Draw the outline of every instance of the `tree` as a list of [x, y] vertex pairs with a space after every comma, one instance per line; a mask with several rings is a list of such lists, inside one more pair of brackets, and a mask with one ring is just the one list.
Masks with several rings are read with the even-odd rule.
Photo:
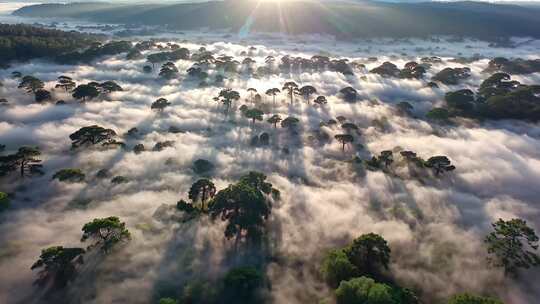
[[345, 87], [339, 91], [345, 101], [350, 102], [355, 102], [357, 99], [357, 92], [354, 88], [350, 87]]
[[20, 174], [20, 177], [24, 177], [26, 175], [43, 174], [42, 169], [41, 161], [38, 157], [42, 154], [41, 153], [38, 147], [22, 146], [24, 147], [20, 147], [16, 153], [4, 156], [0, 156], [0, 176], [5, 175], [12, 171], [19, 170]]
[[52, 180], [57, 179], [58, 181], [65, 182], [75, 182], [73, 183], [85, 181], [84, 180], [85, 178], [85, 174], [79, 169], [70, 168], [66, 169], [62, 169], [58, 171], [53, 175]]
[[226, 112], [228, 112], [230, 107], [231, 107], [233, 101], [240, 99], [240, 95], [238, 92], [228, 88], [226, 89], [221, 90], [217, 98], [219, 100], [224, 104], [226, 108]]
[[393, 152], [390, 150], [385, 150], [380, 152], [380, 156], [378, 158], [379, 161], [383, 164], [385, 168], [388, 168], [393, 162], [394, 161], [393, 156]]
[[310, 85], [305, 85], [307, 86], [304, 86], [299, 89], [299, 93], [303, 96], [305, 100], [309, 103], [309, 99], [312, 94], [316, 94], [317, 92], [316, 88]]
[[152, 64], [152, 69], [155, 68], [155, 64], [158, 63], [168, 60], [166, 54], [162, 53], [155, 53], [147, 56], [147, 61]]
[[98, 96], [100, 92], [96, 86], [89, 84], [84, 84], [76, 87], [73, 92], [72, 96], [76, 99], [82, 99], [82, 101], [86, 101], [87, 98], [92, 99]]
[[475, 101], [474, 92], [468, 89], [463, 89], [453, 92], [449, 92], [445, 94], [445, 99], [448, 106], [452, 109], [462, 112], [466, 113], [474, 109], [474, 103]]
[[64, 288], [70, 281], [74, 279], [76, 275], [77, 265], [83, 263], [83, 254], [86, 252], [81, 248], [67, 248], [60, 246], [54, 246], [42, 250], [40, 257], [31, 267], [32, 270], [41, 269], [38, 274], [38, 278], [35, 282], [36, 285], [45, 286], [50, 282], [54, 288]]
[[282, 128], [286, 128], [290, 130], [294, 129], [297, 125], [299, 123], [299, 119], [295, 117], [291, 116], [288, 117], [281, 121], [281, 124]]
[[104, 91], [102, 92], [108, 93], [120, 91], [123, 91], [123, 88], [115, 82], [113, 81], [107, 81], [102, 83], [98, 86]]
[[371, 278], [363, 276], [362, 277], [354, 278], [347, 281], [342, 281], [336, 291], [337, 304], [397, 304], [393, 297], [393, 291], [391, 287], [385, 284], [377, 283]]
[[400, 71], [395, 64], [392, 63], [387, 61], [388, 62], [384, 62], [379, 66], [371, 70], [370, 73], [373, 73], [378, 74], [383, 77], [398, 77], [400, 73]]
[[255, 122], [255, 120], [262, 121], [263, 119], [263, 114], [264, 114], [262, 110], [253, 108], [255, 109], [248, 109], [244, 112], [244, 116], [249, 119], [253, 119], [252, 120], [253, 125]]
[[314, 101], [314, 103], [318, 104], [319, 106], [323, 106], [323, 105], [327, 104], [327, 100], [325, 96], [318, 96]]
[[114, 130], [110, 129], [106, 129], [100, 126], [96, 125], [91, 126], [83, 127], [69, 136], [72, 141], [72, 147], [73, 149], [77, 148], [86, 144], [93, 145], [100, 143], [104, 143], [112, 141], [116, 134]]
[[23, 77], [19, 85], [18, 84], [18, 88], [24, 89], [29, 93], [34, 93], [38, 90], [44, 88], [44, 82], [39, 79], [33, 76], [28, 75]]
[[177, 68], [173, 62], [166, 62], [166, 63], [162, 65], [161, 70], [160, 68], [159, 76], [169, 80], [176, 78], [179, 72]]
[[446, 121], [448, 120], [450, 115], [447, 109], [439, 107], [437, 107], [432, 109], [427, 113], [426, 114], [426, 118], [437, 121]]
[[159, 98], [151, 104], [151, 109], [156, 111], [161, 112], [167, 107], [171, 105], [171, 104], [167, 99], [163, 98]]
[[447, 85], [456, 85], [462, 80], [469, 78], [471, 75], [471, 70], [467, 66], [462, 68], [445, 68], [433, 76], [432, 79], [434, 81], [439, 81]]
[[426, 73], [426, 69], [421, 65], [417, 63], [412, 61], [405, 64], [404, 68], [399, 72], [399, 76], [400, 78], [411, 79], [419, 79], [423, 78], [424, 74]]
[[123, 222], [122, 223], [118, 217], [112, 216], [113, 217], [101, 218], [97, 218], [90, 222], [85, 224], [82, 229], [83, 233], [81, 240], [82, 243], [88, 240], [93, 240], [94, 242], [88, 246], [89, 250], [95, 247], [99, 247], [103, 252], [108, 252], [117, 244], [123, 241], [127, 241], [131, 239], [130, 233]]
[[460, 294], [452, 296], [449, 301], [448, 304], [504, 304], [503, 302], [493, 298], [474, 295], [466, 293], [462, 293], [464, 294]]
[[432, 157], [431, 157], [426, 161], [424, 165], [429, 168], [432, 168], [435, 173], [436, 176], [444, 172], [451, 171], [455, 170], [455, 166], [451, 165], [451, 161], [445, 156], [434, 156]]
[[281, 116], [278, 114], [274, 114], [274, 115], [267, 119], [267, 122], [274, 125], [274, 128], [277, 128], [277, 124], [282, 120]]
[[57, 82], [58, 82], [55, 86], [55, 88], [59, 88], [63, 89], [67, 92], [72, 90], [76, 87], [76, 83], [71, 79], [73, 78], [64, 75], [60, 75], [62, 76], [59, 76]]
[[194, 183], [191, 187], [188, 194], [189, 199], [194, 203], [200, 200], [204, 209], [204, 205], [207, 200], [213, 198], [216, 192], [216, 188], [214, 184], [208, 179], [200, 179]]
[[359, 128], [358, 127], [356, 124], [349, 122], [345, 122], [347, 123], [343, 123], [341, 126], [342, 129], [346, 130], [347, 133], [349, 133], [353, 130], [358, 131]]
[[226, 302], [229, 303], [260, 303], [260, 301], [255, 300], [257, 290], [263, 286], [264, 280], [263, 274], [254, 267], [240, 267], [238, 268], [234, 268], [227, 272], [224, 279], [224, 287]]
[[277, 93], [278, 95], [281, 91], [277, 88], [270, 88], [272, 89], [268, 89], [265, 93], [266, 95], [274, 97], [273, 98], [273, 102], [275, 105], [275, 100]]
[[344, 250], [352, 264], [356, 266], [361, 274], [377, 278], [380, 273], [380, 268], [388, 269], [388, 265], [390, 260], [390, 255], [391, 251], [387, 244], [386, 240], [379, 235], [374, 233], [367, 234], [364, 234], [357, 238], [347, 247]]
[[286, 82], [283, 86], [282, 90], [287, 92], [288, 97], [289, 96], [291, 103], [292, 105], [293, 103], [293, 96], [299, 93], [298, 89], [298, 85], [294, 82], [290, 81], [291, 82]]
[[35, 101], [40, 103], [41, 102], [48, 100], [50, 100], [52, 97], [50, 92], [46, 90], [42, 89], [39, 89], [35, 91]]
[[235, 246], [242, 239], [249, 241], [259, 241], [264, 233], [264, 224], [271, 212], [271, 201], [265, 196], [271, 193], [273, 189], [271, 184], [264, 182], [265, 177], [262, 173], [250, 172], [249, 174], [242, 177], [238, 183], [229, 185], [228, 187], [218, 192], [209, 204], [209, 212], [212, 219], [214, 220], [219, 217], [222, 221], [228, 222], [224, 233], [227, 239], [235, 238]]
[[213, 170], [214, 170], [215, 166], [213, 163], [207, 160], [203, 159], [197, 159], [193, 164], [193, 171], [197, 174], [203, 174], [208, 173]]
[[342, 151], [346, 150], [345, 149], [345, 147], [348, 143], [352, 143], [354, 141], [354, 137], [352, 135], [348, 134], [339, 134], [334, 136], [334, 138], [342, 144]]
[[515, 218], [507, 221], [500, 219], [496, 222], [491, 224], [495, 230], [486, 236], [485, 241], [488, 247], [488, 253], [493, 256], [488, 259], [495, 266], [504, 268], [506, 274], [516, 275], [520, 268], [540, 267], [540, 257], [537, 252], [539, 239], [534, 230], [528, 226], [525, 220]]
[[325, 256], [322, 263], [321, 272], [325, 280], [331, 287], [335, 288], [339, 285], [341, 281], [348, 280], [352, 278], [358, 274], [358, 268], [349, 261], [348, 257], [345, 252], [341, 249], [335, 249], [328, 252]]
[[413, 107], [409, 102], [399, 102], [396, 106], [400, 114], [405, 115], [411, 115], [414, 108]]
[[251, 88], [251, 87], [247, 89], [248, 93], [249, 91], [251, 95], [250, 94], [250, 99], [252, 103], [254, 101], [253, 98], [254, 93], [257, 93], [257, 90], [255, 88]]

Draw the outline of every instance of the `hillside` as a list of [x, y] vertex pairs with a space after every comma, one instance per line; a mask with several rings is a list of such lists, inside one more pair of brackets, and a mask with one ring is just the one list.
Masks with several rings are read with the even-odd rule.
[[183, 30], [206, 28], [240, 30], [248, 21], [252, 21], [249, 31], [284, 32], [293, 34], [314, 33], [332, 34], [342, 38], [357, 37], [378, 37], [382, 36], [395, 37], [423, 37], [431, 35], [448, 35], [467, 36], [485, 39], [515, 36], [526, 36], [540, 38], [540, 10], [518, 6], [475, 2], [464, 2], [442, 3], [436, 2], [414, 3], [385, 3], [365, 1], [349, 2], [321, 2], [303, 1], [277, 2], [261, 2], [242, 0], [224, 1], [216, 1], [200, 3], [125, 5], [97, 3], [51, 4], [35, 5], [24, 7], [14, 12], [18, 16], [74, 18], [102, 22], [153, 25], [166, 25], [172, 28]]

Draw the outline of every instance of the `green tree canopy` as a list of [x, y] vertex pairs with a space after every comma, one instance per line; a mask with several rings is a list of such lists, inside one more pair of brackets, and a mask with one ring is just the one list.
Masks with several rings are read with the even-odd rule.
[[73, 133], [69, 136], [72, 141], [72, 148], [77, 148], [86, 145], [94, 145], [99, 143], [103, 143], [110, 142], [116, 136], [116, 132], [111, 129], [107, 129], [97, 125], [93, 125], [91, 126], [83, 127]]
[[209, 199], [213, 198], [216, 192], [216, 188], [212, 181], [205, 179], [200, 179], [195, 182], [191, 187], [188, 194], [189, 199], [194, 203], [200, 201], [203, 205]]
[[348, 280], [354, 277], [358, 274], [358, 270], [356, 266], [351, 263], [347, 255], [343, 249], [333, 249], [326, 254], [323, 260], [321, 268], [321, 272], [326, 281], [331, 287], [335, 288], [339, 285], [341, 281]]
[[391, 251], [385, 239], [380, 235], [373, 233], [365, 234], [357, 238], [347, 247], [344, 250], [352, 264], [356, 266], [362, 275], [363, 274], [377, 278], [380, 274], [381, 268], [388, 269], [388, 265], [390, 261], [390, 255]]
[[80, 248], [67, 248], [60, 246], [54, 246], [42, 250], [40, 257], [31, 267], [32, 270], [36, 269], [40, 269], [37, 280], [34, 283], [41, 286], [45, 286], [49, 283], [52, 283], [54, 288], [63, 288], [75, 277], [77, 264], [83, 264], [83, 259], [84, 249]]
[[357, 277], [359, 278], [354, 278], [347, 281], [342, 281], [336, 291], [337, 304], [400, 304], [402, 303], [397, 303], [393, 297], [393, 291], [391, 287], [385, 284], [377, 283], [372, 279], [367, 277]]
[[255, 109], [248, 109], [244, 112], [244, 116], [249, 119], [251, 119], [254, 125], [256, 120], [261, 121], [263, 120], [263, 114], [264, 114], [262, 110], [254, 108]]
[[18, 88], [24, 89], [29, 93], [34, 93], [38, 90], [44, 88], [44, 82], [39, 79], [35, 77], [30, 75], [25, 75], [27, 76], [22, 77], [20, 84], [19, 83]]
[[171, 104], [167, 99], [163, 98], [159, 98], [151, 104], [151, 109], [154, 110], [161, 112], [167, 107], [171, 105]]
[[254, 267], [241, 267], [239, 268], [235, 268], [226, 273], [224, 280], [224, 285], [225, 297], [235, 303], [258, 303], [255, 299], [257, 295], [257, 290], [263, 286], [264, 282], [264, 275]]
[[85, 224], [82, 229], [83, 233], [81, 240], [83, 242], [91, 239], [93, 243], [87, 247], [89, 249], [97, 247], [98, 248], [105, 252], [109, 252], [115, 245], [123, 241], [127, 241], [131, 239], [131, 234], [125, 226], [125, 223], [120, 221], [119, 217], [111, 216], [113, 217], [101, 218], [97, 218], [90, 222]]
[[66, 169], [62, 169], [58, 171], [53, 175], [52, 179], [57, 179], [58, 181], [65, 182], [80, 182], [84, 181], [85, 177], [85, 175], [80, 169], [72, 168], [68, 168]]
[[39, 157], [41, 153], [38, 147], [23, 146], [19, 148], [17, 152], [15, 153], [3, 156], [0, 156], [0, 176], [6, 175], [13, 171], [18, 170], [21, 177], [38, 174], [39, 175], [43, 174], [42, 169], [41, 161]]
[[506, 274], [517, 275], [518, 269], [523, 268], [527, 269], [531, 267], [536, 267], [540, 266], [540, 256], [538, 255], [539, 239], [534, 230], [528, 226], [525, 220], [515, 218], [507, 221], [500, 219], [496, 222], [492, 224], [494, 231], [486, 236], [485, 241], [488, 252], [491, 256], [489, 260], [495, 267], [503, 267]]
[[460, 294], [452, 296], [449, 301], [448, 304], [505, 304], [501, 301], [493, 298], [474, 295], [466, 293], [462, 293], [464, 294]]
[[209, 212], [212, 219], [220, 218], [222, 221], [226, 221], [225, 237], [229, 239], [234, 237], [237, 243], [242, 240], [249, 241], [258, 241], [264, 233], [264, 225], [271, 212], [271, 202], [266, 195], [277, 192], [272, 190], [272, 184], [263, 181], [267, 178], [261, 173], [255, 172], [251, 172], [242, 177], [238, 183], [229, 185], [227, 188], [219, 191], [209, 203]]
[[278, 114], [273, 114], [269, 119], [268, 117], [267, 122], [275, 126], [273, 127], [276, 128], [277, 128], [277, 124], [282, 120], [281, 116]]
[[98, 96], [100, 92], [96, 86], [89, 84], [84, 84], [77, 86], [74, 90], [72, 96], [76, 99], [82, 99], [82, 101], [86, 101], [88, 99], [92, 99]]

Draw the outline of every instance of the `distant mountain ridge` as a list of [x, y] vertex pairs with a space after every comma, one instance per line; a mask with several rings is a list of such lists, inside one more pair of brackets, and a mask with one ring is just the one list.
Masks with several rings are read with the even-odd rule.
[[291, 34], [307, 34], [318, 33], [335, 35], [342, 38], [361, 37], [425, 37], [435, 35], [452, 35], [494, 40], [514, 36], [540, 38], [540, 9], [511, 5], [467, 1], [454, 2], [391, 3], [368, 1], [342, 1], [322, 2], [308, 1], [260, 2], [249, 0], [229, 0], [191, 3], [157, 4], [73, 3], [69, 4], [46, 4], [26, 6], [17, 10], [12, 14], [20, 16], [75, 18], [110, 23], [154, 25], [166, 25], [171, 28], [182, 30], [192, 30], [204, 28], [215, 29], [230, 29], [236, 31], [242, 28], [252, 31], [269, 32], [283, 32]]

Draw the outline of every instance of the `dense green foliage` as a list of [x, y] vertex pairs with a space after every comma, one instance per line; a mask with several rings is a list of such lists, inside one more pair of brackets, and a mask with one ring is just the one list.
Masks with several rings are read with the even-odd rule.
[[81, 248], [65, 248], [61, 246], [54, 246], [42, 250], [40, 257], [31, 267], [32, 270], [36, 269], [40, 269], [36, 284], [43, 286], [50, 282], [52, 283], [54, 288], [62, 288], [66, 286], [69, 281], [73, 280], [76, 274], [76, 268], [77, 264], [82, 264], [83, 260], [82, 255], [86, 252]]
[[227, 222], [225, 233], [226, 239], [235, 238], [237, 243], [243, 239], [246, 241], [259, 241], [264, 233], [264, 223], [271, 213], [271, 202], [267, 196], [278, 192], [272, 188], [272, 184], [265, 182], [266, 176], [260, 173], [255, 172], [251, 172], [241, 178], [239, 182], [219, 191], [209, 203], [209, 210], [210, 216], [214, 219], [220, 218], [222, 220]]
[[37, 58], [47, 57], [51, 58], [63, 53], [72, 52], [78, 49], [89, 47], [92, 43], [96, 41], [97, 37], [91, 35], [74, 32], [68, 32], [57, 30], [45, 29], [28, 25], [19, 24], [15, 25], [4, 24], [0, 24], [0, 54], [2, 54], [2, 61], [0, 64], [6, 64], [14, 60], [21, 61]]
[[493, 257], [489, 259], [495, 266], [504, 268], [506, 274], [516, 275], [520, 268], [540, 267], [540, 256], [536, 252], [539, 246], [539, 238], [533, 229], [529, 227], [525, 221], [521, 219], [512, 219], [507, 221], [500, 219], [492, 225], [495, 231], [486, 236], [485, 241], [488, 247], [488, 251]]
[[354, 278], [346, 281], [342, 281], [336, 291], [337, 304], [415, 304], [419, 303], [417, 298], [411, 291], [397, 287], [393, 287], [389, 285], [375, 282], [373, 279], [363, 276], [362, 277]]
[[540, 85], [525, 85], [521, 84], [517, 81], [511, 79], [510, 75], [503, 73], [496, 73], [484, 80], [476, 94], [472, 91], [468, 89], [463, 89], [456, 91], [446, 93], [445, 97], [447, 108], [434, 108], [426, 115], [429, 119], [444, 121], [453, 116], [461, 116], [477, 118], [502, 119], [516, 119], [536, 121], [540, 120]]
[[123, 241], [127, 241], [131, 238], [131, 234], [125, 226], [125, 222], [121, 222], [119, 218], [112, 216], [114, 217], [101, 218], [97, 218], [90, 222], [84, 225], [82, 229], [83, 233], [81, 240], [83, 242], [89, 240], [95, 241], [87, 247], [90, 249], [96, 247], [105, 252], [110, 251], [115, 245]]
[[43, 174], [42, 168], [41, 161], [39, 157], [41, 153], [38, 147], [23, 146], [19, 148], [17, 152], [3, 156], [0, 156], [0, 177], [7, 175], [12, 172], [18, 171], [21, 177], [29, 175], [39, 175]]
[[63, 169], [58, 171], [53, 175], [52, 179], [57, 179], [58, 181], [65, 182], [80, 182], [84, 181], [85, 177], [85, 175], [80, 169], [70, 168], [66, 168], [68, 169]]
[[493, 298], [474, 295], [466, 293], [463, 294], [455, 295], [449, 300], [448, 304], [504, 304], [503, 302]]

